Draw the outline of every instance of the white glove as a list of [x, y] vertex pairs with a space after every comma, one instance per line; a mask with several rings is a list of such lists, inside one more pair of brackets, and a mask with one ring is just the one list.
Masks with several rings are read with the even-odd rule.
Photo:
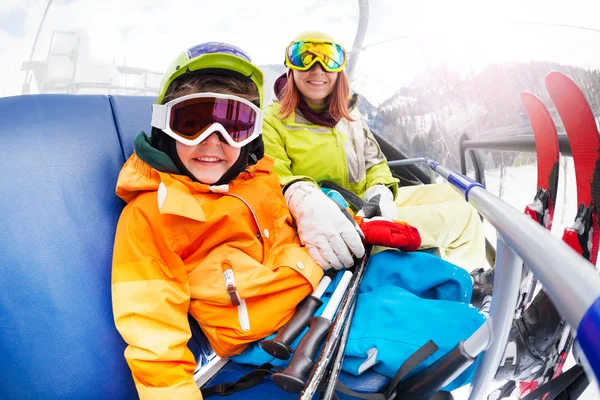
[[[364, 196], [365, 202], [377, 203], [381, 212], [381, 217], [392, 220], [393, 221], [398, 219], [398, 212], [396, 204], [395, 204], [392, 191], [384, 185], [378, 184], [367, 189]], [[358, 216], [364, 216], [364, 212], [359, 211]]]
[[317, 187], [312, 182], [300, 181], [289, 186], [285, 192], [284, 196], [291, 213], [296, 221], [299, 236], [302, 244], [306, 246], [312, 258], [325, 270], [332, 268], [339, 269], [345, 266], [350, 267], [354, 262], [351, 252], [357, 257], [363, 257], [365, 250], [357, 226], [346, 217], [335, 202], [329, 198]]

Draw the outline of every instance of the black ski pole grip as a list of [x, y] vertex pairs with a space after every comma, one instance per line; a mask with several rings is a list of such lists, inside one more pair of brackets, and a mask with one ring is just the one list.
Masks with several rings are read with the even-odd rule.
[[282, 389], [291, 393], [300, 393], [305, 385], [305, 380], [310, 372], [313, 365], [315, 357], [327, 334], [332, 323], [331, 320], [319, 316], [310, 318], [309, 323], [309, 330], [301, 340], [295, 352], [289, 365], [280, 373], [276, 373], [272, 375], [272, 379], [275, 384]]
[[260, 347], [266, 352], [276, 358], [284, 360], [288, 360], [293, 350], [290, 345], [306, 327], [310, 319], [322, 304], [322, 300], [311, 295], [307, 297], [299, 303], [293, 316], [286, 324], [279, 329], [276, 336], [272, 339], [263, 341], [259, 343]]

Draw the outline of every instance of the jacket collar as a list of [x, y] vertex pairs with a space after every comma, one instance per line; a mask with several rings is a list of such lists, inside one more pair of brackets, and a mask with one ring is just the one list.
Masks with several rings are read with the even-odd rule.
[[271, 172], [273, 165], [273, 160], [267, 157], [263, 157], [256, 165], [249, 168], [248, 172], [243, 172], [235, 179], [228, 184], [215, 186], [194, 182], [187, 176], [177, 175], [159, 172], [160, 182], [157, 193], [159, 210], [161, 214], [170, 214], [180, 216], [198, 221], [205, 221], [206, 219], [203, 208], [194, 196], [194, 194], [203, 193], [213, 193], [226, 195], [235, 191], [257, 175], [264, 175]]
[[272, 159], [265, 155], [257, 164], [249, 167], [247, 172], [242, 173], [227, 185], [213, 186], [192, 181], [189, 177], [181, 175], [158, 171], [141, 159], [134, 153], [126, 163], [121, 172], [117, 184], [117, 195], [127, 202], [131, 201], [140, 193], [150, 191], [157, 191], [157, 204], [160, 214], [172, 214], [199, 221], [205, 221], [205, 214], [203, 208], [194, 195], [205, 193], [214, 193], [225, 194], [237, 191], [238, 188], [250, 183], [246, 182], [257, 176], [270, 174], [274, 163]]

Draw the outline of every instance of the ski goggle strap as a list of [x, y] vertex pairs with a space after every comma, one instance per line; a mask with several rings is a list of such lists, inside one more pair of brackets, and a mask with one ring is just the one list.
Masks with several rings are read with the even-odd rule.
[[187, 52], [189, 59], [193, 59], [199, 56], [207, 54], [221, 53], [228, 54], [241, 58], [251, 64], [251, 58], [240, 48], [230, 44], [218, 42], [207, 42], [195, 46], [187, 50]]
[[241, 148], [259, 136], [262, 130], [262, 112], [256, 105], [245, 99], [236, 96], [214, 93], [198, 93], [177, 98], [163, 105], [157, 104], [152, 104], [152, 126], [158, 128], [176, 140], [188, 146], [194, 146], [199, 144], [215, 132], [219, 132], [224, 140], [231, 146]]
[[322, 41], [297, 41], [291, 43], [286, 50], [286, 54], [285, 65], [291, 69], [303, 71], [310, 69], [318, 61], [327, 72], [341, 72], [346, 66], [346, 53], [344, 49], [341, 45], [335, 43]]

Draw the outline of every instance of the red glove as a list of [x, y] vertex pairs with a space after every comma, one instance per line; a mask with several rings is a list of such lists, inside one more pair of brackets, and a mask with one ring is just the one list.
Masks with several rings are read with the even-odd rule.
[[405, 251], [415, 251], [421, 246], [421, 238], [418, 230], [414, 227], [406, 223], [398, 221], [392, 221], [388, 219], [380, 218], [364, 219], [360, 217], [354, 217], [365, 237], [365, 243], [372, 245], [377, 245], [399, 249]]

